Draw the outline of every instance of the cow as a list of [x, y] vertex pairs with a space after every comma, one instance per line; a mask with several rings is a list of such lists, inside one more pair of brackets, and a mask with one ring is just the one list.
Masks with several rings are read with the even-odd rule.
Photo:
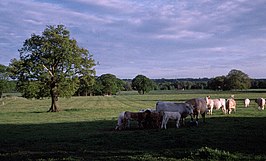
[[191, 117], [191, 121], [193, 121], [193, 117], [192, 116], [193, 112], [193, 108], [190, 104], [186, 103], [182, 103], [168, 102], [162, 102], [160, 101], [156, 103], [156, 111], [159, 112], [169, 111], [170, 112], [179, 112], [181, 116], [182, 124], [184, 124], [184, 120], [183, 119], [187, 117], [189, 114]]
[[226, 100], [223, 98], [215, 99], [211, 99], [209, 95], [207, 98], [208, 98], [207, 102], [207, 106], [211, 113], [209, 114], [213, 115], [212, 114], [213, 109], [218, 110], [221, 108], [224, 114], [225, 112], [226, 114], [225, 103], [226, 105]]
[[233, 109], [235, 113], [236, 111], [236, 102], [233, 97], [229, 98], [228, 98], [226, 102], [226, 112], [227, 114], [231, 114], [231, 113]]
[[263, 98], [259, 98], [254, 101], [258, 104], [258, 109], [260, 110], [264, 110], [265, 103], [265, 99]]
[[193, 106], [194, 107], [193, 114], [194, 118], [196, 115], [196, 122], [198, 122], [199, 118], [198, 119], [200, 113], [203, 119], [203, 122], [205, 122], [205, 116], [208, 110], [207, 105], [207, 101], [208, 97], [205, 98], [194, 98], [186, 101], [186, 103], [187, 103]]
[[123, 123], [124, 119], [124, 117], [125, 111], [123, 112], [121, 112], [118, 117], [117, 124], [115, 128], [115, 130], [121, 130], [125, 127], [122, 127], [126, 124]]
[[158, 112], [151, 110], [153, 111], [147, 112], [146, 118], [144, 122], [144, 127], [147, 128], [160, 128], [161, 123], [162, 119], [162, 114], [159, 112]]
[[250, 101], [250, 99], [246, 98], [244, 101], [244, 106], [245, 108], [249, 107]]
[[181, 118], [181, 114], [179, 112], [175, 112], [163, 111], [163, 118], [161, 126], [161, 129], [164, 129], [162, 128], [166, 129], [166, 126], [169, 119], [176, 120], [176, 127], [179, 128], [179, 122]]
[[130, 125], [130, 121], [133, 120], [138, 122], [138, 127], [140, 128], [144, 127], [143, 126], [142, 127], [143, 123], [145, 120], [149, 112], [148, 111], [142, 112], [133, 112], [125, 111], [124, 116], [123, 122], [123, 126], [126, 127], [126, 124], [129, 129]]
[[214, 101], [208, 97], [206, 100], [207, 100], [207, 102], [208, 114], [212, 115], [212, 113], [214, 105]]

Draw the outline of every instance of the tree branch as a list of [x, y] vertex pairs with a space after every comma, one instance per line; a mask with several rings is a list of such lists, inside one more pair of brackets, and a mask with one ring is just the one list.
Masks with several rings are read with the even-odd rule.
[[54, 76], [50, 70], [43, 64], [43, 66], [49, 73], [53, 78]]

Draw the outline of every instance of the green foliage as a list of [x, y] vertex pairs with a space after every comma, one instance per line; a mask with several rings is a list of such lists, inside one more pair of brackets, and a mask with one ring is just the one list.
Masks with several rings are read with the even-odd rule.
[[[32, 34], [31, 37], [24, 42], [23, 47], [19, 50], [20, 54], [19, 60], [13, 59], [10, 65], [12, 78], [18, 79], [19, 89], [22, 92], [24, 96], [35, 97], [40, 97], [40, 93], [36, 88], [49, 90], [52, 98], [56, 101], [58, 96], [71, 96], [78, 89], [79, 83], [78, 77], [84, 77], [87, 84], [93, 79], [87, 79], [96, 74], [93, 68], [95, 64], [91, 54], [85, 49], [78, 46], [75, 39], [71, 39], [69, 31], [62, 25], [56, 26], [48, 26], [41, 35]], [[27, 95], [25, 92], [33, 92]], [[32, 88], [29, 91], [25, 88]]]
[[225, 81], [226, 77], [224, 76], [218, 76], [214, 78], [209, 81], [208, 82], [208, 87], [213, 90], [224, 90], [225, 88]]
[[133, 89], [138, 91], [139, 94], [143, 94], [147, 93], [152, 90], [154, 86], [153, 87], [153, 83], [150, 79], [143, 75], [137, 75], [132, 81], [132, 87]]
[[248, 75], [239, 70], [234, 69], [230, 71], [226, 77], [225, 83], [227, 87], [225, 88], [230, 89], [249, 89], [251, 86], [251, 80], [248, 76]]
[[234, 90], [238, 89], [242, 90], [245, 89], [249, 89], [251, 86], [251, 80], [248, 76], [248, 75], [239, 70], [234, 69], [230, 71], [227, 76], [218, 76], [214, 78], [209, 81], [208, 82], [208, 86], [210, 89], [217, 90]]
[[115, 94], [119, 91], [123, 90], [123, 88], [124, 82], [116, 77], [115, 75], [109, 74], [104, 74], [99, 77], [98, 77], [96, 81], [97, 81], [95, 87], [94, 86], [94, 91], [96, 95], [111, 95]]

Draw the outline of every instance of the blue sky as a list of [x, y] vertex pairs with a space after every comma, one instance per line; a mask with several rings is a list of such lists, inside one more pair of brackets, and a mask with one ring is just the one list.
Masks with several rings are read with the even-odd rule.
[[9, 65], [10, 59], [19, 57], [18, 49], [22, 47], [24, 41], [34, 33], [41, 34], [48, 25], [54, 25], [63, 24], [70, 31], [71, 37], [77, 40], [79, 45], [89, 50], [95, 60], [100, 63], [96, 67], [97, 75], [109, 73], [113, 74], [120, 78], [134, 78], [137, 74], [142, 74], [150, 78], [201, 78], [206, 77], [210, 78], [227, 74], [232, 69], [242, 70], [252, 78], [266, 78], [266, 0], [177, 0], [64, 0], [0, 0], [0, 64]]

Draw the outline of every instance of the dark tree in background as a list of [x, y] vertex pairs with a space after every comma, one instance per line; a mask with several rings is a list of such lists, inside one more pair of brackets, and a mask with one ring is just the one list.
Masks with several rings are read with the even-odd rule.
[[245, 89], [249, 89], [251, 86], [251, 80], [248, 75], [243, 72], [239, 70], [234, 69], [230, 71], [227, 76], [218, 76], [214, 78], [213, 78], [209, 81], [208, 82], [208, 86], [210, 89], [217, 90], [226, 90]]
[[208, 82], [208, 87], [213, 90], [224, 90], [225, 88], [225, 81], [226, 77], [224, 76], [218, 76], [214, 78], [209, 81]]
[[117, 78], [116, 77], [115, 75], [111, 74], [104, 74], [97, 78], [96, 83], [94, 87], [95, 96], [96, 95], [113, 95], [117, 93], [117, 92], [122, 90], [124, 85], [123, 81]]
[[236, 89], [249, 89], [251, 86], [251, 80], [248, 75], [243, 72], [239, 70], [234, 69], [230, 71], [226, 77], [225, 83], [226, 85], [226, 89], [231, 89], [229, 90]]
[[[51, 112], [55, 112], [59, 110], [58, 99], [59, 96], [72, 96], [78, 88], [80, 76], [86, 83], [91, 82], [95, 73], [94, 67], [95, 63], [91, 55], [88, 50], [78, 46], [76, 40], [70, 38], [70, 32], [62, 25], [58, 25], [56, 26], [48, 26], [41, 35], [32, 34], [30, 39], [25, 40], [22, 48], [19, 51], [20, 55], [19, 60], [15, 59], [11, 60], [10, 66], [12, 73], [12, 77], [18, 80], [19, 91], [23, 93], [24, 96], [29, 97], [39, 97], [48, 94], [50, 94], [52, 102], [49, 111]], [[27, 92], [34, 93], [31, 96], [27, 96]]]
[[138, 91], [139, 94], [144, 94], [152, 90], [153, 88], [153, 83], [150, 79], [143, 75], [137, 75], [132, 81], [132, 87], [133, 89]]

